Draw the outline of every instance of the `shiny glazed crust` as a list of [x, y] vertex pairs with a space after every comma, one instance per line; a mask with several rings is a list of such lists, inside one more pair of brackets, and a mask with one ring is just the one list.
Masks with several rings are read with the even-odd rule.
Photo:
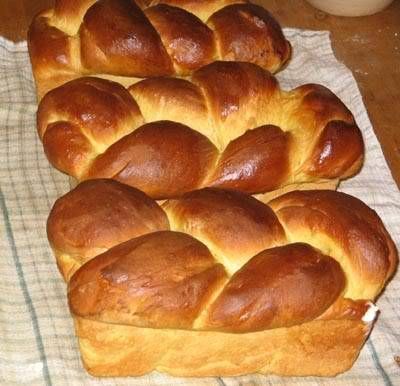
[[278, 71], [286, 62], [290, 56], [291, 49], [275, 19], [263, 8], [243, 0], [170, 0], [156, 1], [110, 0], [56, 0], [54, 8], [41, 13], [34, 18], [28, 33], [29, 50], [39, 97], [43, 96], [49, 90], [69, 80], [85, 75], [94, 75], [108, 77], [119, 76], [122, 83], [127, 76], [130, 84], [137, 78], [174, 75], [184, 76], [203, 66], [216, 60], [253, 62], [272, 72]]
[[79, 78], [51, 91], [41, 101], [38, 112], [38, 131], [48, 158], [55, 167], [79, 180], [98, 178], [111, 178], [141, 189], [155, 199], [171, 198], [192, 190], [207, 186], [238, 190], [252, 194], [268, 192], [287, 187], [309, 183], [316, 185], [349, 177], [355, 174], [361, 167], [364, 151], [362, 136], [351, 113], [333, 93], [322, 86], [311, 84], [305, 85], [288, 92], [281, 90], [276, 80], [271, 74], [252, 64], [235, 62], [215, 62], [196, 71], [190, 80], [163, 77], [144, 80], [129, 88], [129, 92], [117, 83], [97, 78]]
[[155, 370], [182, 376], [236, 375], [255, 372], [289, 375], [334, 375], [347, 369], [352, 365], [375, 319], [376, 309], [372, 304], [394, 272], [398, 259], [394, 244], [376, 213], [357, 199], [342, 193], [327, 191], [297, 191], [285, 194], [267, 205], [243, 193], [212, 188], [190, 192], [177, 199], [166, 201], [161, 207], [138, 190], [111, 180], [91, 180], [82, 183], [57, 201], [50, 214], [47, 227], [49, 240], [68, 285], [69, 306], [74, 317], [83, 360], [89, 372], [100, 376], [139, 375]]

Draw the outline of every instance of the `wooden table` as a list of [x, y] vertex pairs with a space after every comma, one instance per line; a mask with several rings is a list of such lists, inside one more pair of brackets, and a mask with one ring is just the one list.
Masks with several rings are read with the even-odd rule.
[[[398, 186], [400, 187], [400, 0], [396, 0], [388, 9], [374, 16], [358, 18], [345, 18], [330, 16], [313, 8], [303, 0], [254, 0], [258, 3], [265, 5], [273, 13], [283, 26], [296, 27], [317, 30], [331, 30], [334, 49], [337, 57], [347, 65], [353, 72], [358, 82], [377, 136], [382, 146], [384, 153]], [[0, 0], [0, 34], [12, 40], [21, 40], [25, 39], [27, 28], [33, 15], [40, 10], [51, 5], [54, 0]]]

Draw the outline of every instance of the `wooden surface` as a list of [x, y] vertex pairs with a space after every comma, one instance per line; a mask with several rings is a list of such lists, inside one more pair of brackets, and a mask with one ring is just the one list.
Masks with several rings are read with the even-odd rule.
[[[317, 30], [330, 30], [336, 56], [352, 70], [358, 82], [377, 136], [381, 144], [395, 180], [400, 188], [400, 0], [396, 0], [389, 8], [382, 12], [373, 16], [358, 18], [346, 18], [330, 16], [313, 8], [303, 0], [254, 0], [260, 4], [266, 6], [280, 22], [282, 26], [286, 26]], [[48, 7], [52, 4], [53, 0], [0, 0], [0, 35], [16, 41], [25, 39], [27, 28], [33, 15], [43, 8]]]

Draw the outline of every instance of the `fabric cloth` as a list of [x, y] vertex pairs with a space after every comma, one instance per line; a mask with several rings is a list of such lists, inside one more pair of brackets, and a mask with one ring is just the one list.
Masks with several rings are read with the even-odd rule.
[[[46, 220], [55, 199], [69, 190], [69, 178], [51, 167], [46, 158], [36, 132], [35, 122], [36, 100], [26, 43], [13, 44], [0, 38], [0, 210], [0, 385], [7, 385], [176, 385], [292, 385], [381, 385], [400, 384], [400, 368], [393, 357], [400, 355], [400, 274], [395, 277], [377, 303], [381, 313], [370, 337], [353, 368], [348, 372], [334, 378], [283, 378], [275, 376], [254, 375], [232, 378], [181, 379], [157, 373], [137, 378], [96, 379], [88, 375], [82, 367], [72, 321], [67, 306], [66, 287], [60, 276], [46, 237]], [[361, 174], [341, 184], [340, 189], [361, 199], [378, 212], [398, 246], [400, 242], [400, 194], [392, 178], [372, 128], [356, 83], [350, 71], [334, 57], [328, 32], [317, 32], [288, 29], [284, 32], [293, 45], [294, 55], [290, 64], [278, 77], [286, 89], [310, 82], [320, 83], [332, 89], [352, 111], [363, 133], [366, 145], [366, 161]]]

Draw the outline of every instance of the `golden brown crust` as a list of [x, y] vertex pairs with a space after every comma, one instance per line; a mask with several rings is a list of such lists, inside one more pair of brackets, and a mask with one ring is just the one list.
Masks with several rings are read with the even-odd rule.
[[[285, 39], [279, 25], [270, 14], [260, 7], [241, 0], [165, 1], [96, 0], [57, 0], [54, 8], [38, 15], [33, 21], [28, 35], [30, 54], [39, 96], [59, 85], [61, 80], [65, 81], [86, 75], [129, 77], [133, 79], [161, 75], [185, 75], [214, 60], [247, 60], [261, 65], [267, 70], [278, 71], [288, 59], [290, 54], [290, 45]], [[239, 23], [245, 13], [247, 20], [259, 20], [258, 24], [263, 23], [262, 28], [254, 27], [253, 23]], [[233, 33], [228, 18], [238, 19], [237, 24], [241, 29]], [[253, 54], [249, 55], [250, 44]]]
[[207, 181], [207, 185], [227, 189], [237, 189], [249, 193], [271, 191], [285, 184], [289, 177], [290, 133], [286, 133], [276, 126], [270, 125], [266, 125], [255, 129], [247, 131], [241, 136], [230, 142], [224, 151], [211, 178]]
[[[265, 9], [253, 4], [234, 4], [226, 7], [213, 14], [209, 19], [208, 23], [215, 32], [217, 43], [223, 60], [228, 60], [250, 62], [267, 69], [272, 72], [276, 72], [289, 59], [291, 52], [290, 44], [286, 41], [279, 25]], [[262, 36], [270, 36], [274, 38], [266, 39]]]
[[83, 173], [90, 165], [90, 160], [94, 158], [96, 154], [90, 141], [81, 131], [79, 126], [71, 122], [59, 121], [49, 125], [42, 139], [46, 156], [51, 159], [54, 166], [58, 169], [64, 172], [75, 175], [77, 177], [83, 174]]
[[[351, 113], [344, 104], [339, 101], [335, 94], [325, 87], [317, 84], [307, 84], [299, 87], [294, 90], [301, 99], [301, 103], [299, 106], [299, 115], [301, 114], [301, 110], [304, 108], [316, 117], [316, 121], [328, 123], [330, 121], [337, 121], [335, 120], [343, 121], [349, 124], [354, 123], [354, 118]], [[303, 118], [307, 120], [307, 117]]]
[[70, 82], [46, 95], [37, 114], [37, 126], [39, 135], [43, 140], [45, 151], [49, 159], [62, 171], [72, 175], [79, 179], [84, 173], [98, 154], [104, 151], [106, 147], [117, 141], [132, 131], [132, 128], [142, 124], [143, 119], [138, 106], [125, 89], [116, 83], [106, 82], [96, 78], [81, 78], [74, 82]]
[[327, 191], [299, 191], [286, 194], [270, 202], [269, 206], [274, 210], [285, 230], [291, 242], [307, 240], [326, 254], [334, 254], [348, 277], [354, 278], [348, 281], [345, 296], [355, 299], [373, 299], [379, 294], [389, 277], [393, 274], [397, 261], [397, 252], [394, 244], [376, 213], [363, 203], [355, 198], [343, 193]]
[[[364, 146], [359, 128], [354, 124], [348, 124], [342, 121], [330, 121], [325, 127], [319, 137], [313, 152], [308, 161], [310, 166], [307, 172], [325, 178], [336, 178], [341, 177], [345, 178], [354, 174], [354, 172], [360, 168], [362, 161], [358, 155], [364, 153]], [[346, 150], [350, 147], [353, 151], [349, 158]]]
[[[47, 91], [63, 83], [76, 77], [73, 61], [71, 57], [71, 38], [65, 33], [55, 27], [48, 24], [48, 18], [46, 14], [36, 16], [30, 27], [28, 33], [28, 44], [30, 57], [33, 73], [36, 83], [38, 96], [41, 98]], [[51, 81], [48, 80], [51, 73]]]
[[[57, 201], [48, 221], [49, 238], [54, 246], [62, 246], [63, 253], [57, 256], [60, 270], [78, 269], [70, 279], [68, 294], [70, 307], [74, 317], [84, 363], [90, 374], [105, 376], [141, 375], [154, 370], [185, 376], [236, 375], [254, 372], [288, 375], [333, 375], [346, 370], [352, 365], [376, 317], [377, 309], [370, 301], [376, 298], [395, 269], [398, 259], [394, 245], [375, 212], [358, 200], [342, 193], [323, 191], [290, 192], [266, 205], [243, 193], [210, 188], [185, 194], [182, 198], [166, 202], [161, 209], [155, 202], [138, 190], [111, 180], [89, 180]], [[80, 239], [91, 241], [76, 247]], [[89, 255], [97, 249], [99, 256]], [[168, 230], [168, 219], [172, 230]]]
[[48, 220], [49, 238], [53, 248], [65, 255], [78, 256], [81, 264], [100, 252], [129, 239], [144, 234], [168, 229], [167, 215], [172, 230], [187, 233], [204, 243], [218, 261], [222, 263], [230, 274], [234, 273], [256, 255], [272, 248], [298, 242], [306, 242], [323, 253], [337, 260], [346, 274], [347, 282], [344, 295], [352, 299], [375, 299], [394, 271], [398, 260], [395, 246], [376, 213], [360, 201], [343, 193], [327, 191], [299, 191], [288, 193], [266, 205], [252, 197], [239, 192], [208, 188], [188, 193], [177, 199], [164, 203], [161, 210], [153, 200], [135, 189], [111, 180], [91, 180], [81, 184], [71, 192], [58, 200]]
[[199, 19], [194, 15], [176, 7], [172, 7], [164, 4], [161, 4], [154, 7], [146, 8], [145, 13], [151, 23], [159, 33], [164, 46], [176, 68], [178, 73], [183, 74], [189, 74], [196, 69], [213, 61], [217, 55], [213, 32]]
[[[316, 85], [306, 85], [289, 92], [280, 91], [277, 81], [272, 75], [253, 64], [237, 62], [214, 62], [193, 73], [192, 81], [163, 77], [144, 80], [129, 88], [130, 94], [119, 84], [96, 78], [83, 78], [72, 81], [48, 93], [40, 104], [38, 114], [38, 127], [48, 158], [56, 167], [80, 180], [90, 177], [114, 178], [142, 189], [156, 199], [164, 199], [206, 186], [232, 188], [253, 194], [262, 193], [294, 184], [318, 183], [331, 179], [338, 180], [355, 174], [361, 167], [364, 153], [362, 136], [346, 106], [329, 89]], [[144, 153], [150, 149], [154, 154], [154, 162], [146, 162]], [[154, 129], [168, 125], [165, 130]], [[141, 127], [144, 122], [152, 123]], [[172, 123], [157, 122], [166, 120]]]
[[[83, 66], [88, 73], [104, 73], [117, 75], [141, 77], [164, 75], [169, 75], [173, 73], [172, 63], [162, 42], [159, 35], [147, 18], [134, 1], [126, 0], [99, 0], [86, 12], [80, 30], [81, 52]], [[145, 45], [139, 42], [146, 41]]]
[[[169, 229], [168, 219], [156, 203], [140, 191], [112, 180], [90, 180], [82, 183], [75, 189], [56, 201], [50, 213], [47, 225], [47, 232], [50, 244], [54, 251], [62, 258], [68, 255], [76, 260], [79, 266], [89, 259], [110, 248], [120, 243], [147, 233]], [[73, 273], [70, 267], [62, 269], [63, 264], [58, 264], [66, 277]]]
[[234, 275], [213, 304], [209, 312], [208, 325], [212, 330], [239, 332], [260, 331], [269, 328], [289, 327], [313, 320], [329, 307], [343, 291], [345, 284], [345, 277], [338, 263], [330, 257], [323, 255], [308, 245], [297, 243], [266, 250], [255, 256], [238, 271]]
[[229, 273], [233, 273], [242, 266], [252, 257], [266, 248], [286, 243], [286, 238], [284, 232], [275, 215], [268, 207], [252, 197], [240, 193], [236, 191], [226, 191], [218, 189], [205, 188], [201, 190], [190, 192], [175, 200], [169, 200], [162, 206], [170, 219], [171, 229], [188, 233], [204, 242], [225, 266]]
[[215, 162], [218, 153], [216, 148], [207, 138], [185, 126], [178, 123], [167, 121], [159, 121], [144, 125], [132, 133], [124, 137], [112, 146], [95, 160], [84, 178], [111, 178], [135, 187], [144, 191], [152, 197], [158, 199], [178, 196], [190, 190], [195, 186], [200, 186], [204, 178]]
[[193, 129], [209, 138], [214, 144], [218, 144], [216, 129], [210, 122], [209, 114], [208, 101], [205, 99], [201, 89], [193, 83], [187, 80], [175, 78], [159, 77], [161, 78], [149, 78], [130, 86], [128, 90], [140, 107], [141, 112], [146, 122], [162, 120], [167, 120], [181, 123]]
[[209, 111], [209, 116], [216, 128], [225, 128], [219, 132], [218, 143], [223, 148], [232, 140], [247, 130], [268, 123], [275, 123], [266, 120], [266, 110], [273, 102], [279, 92], [278, 82], [271, 74], [252, 64], [240, 62], [219, 62], [204, 67], [193, 74], [192, 82], [200, 88], [205, 97]]
[[156, 328], [191, 328], [201, 309], [211, 295], [226, 279], [223, 266], [217, 263], [206, 247], [191, 236], [181, 233], [165, 231], [156, 232], [132, 239], [113, 248], [89, 262], [74, 274], [69, 284], [69, 304], [72, 312], [84, 317], [111, 323], [145, 326]]
[[142, 124], [143, 120], [137, 103], [131, 98], [129, 93], [123, 87], [116, 83], [88, 77], [89, 78], [81, 78], [56, 89], [46, 95], [37, 114], [38, 124], [38, 131], [41, 138], [45, 135], [46, 127], [50, 122], [67, 121], [72, 121], [82, 129], [92, 141], [104, 144], [109, 142], [111, 138], [120, 137], [130, 132], [132, 126], [137, 126]]
[[[323, 314], [342, 292], [345, 284], [345, 277], [338, 263], [330, 257], [325, 256], [306, 244], [293, 244], [264, 251], [254, 257], [233, 275], [220, 294], [209, 304], [210, 297], [228, 280], [222, 265], [217, 263], [204, 245], [192, 237], [182, 233], [164, 231], [156, 232], [135, 238], [112, 248], [88, 262], [72, 276], [69, 286], [69, 302], [72, 313], [78, 316], [105, 322], [155, 328], [196, 329], [240, 333], [246, 333], [273, 328], [288, 327], [308, 322]], [[194, 324], [201, 310], [203, 315], [201, 321]]]

